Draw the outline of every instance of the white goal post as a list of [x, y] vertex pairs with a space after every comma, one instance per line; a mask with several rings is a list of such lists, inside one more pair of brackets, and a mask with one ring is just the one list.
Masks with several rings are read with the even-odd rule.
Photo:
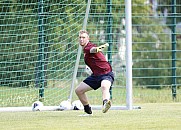
[[[112, 106], [112, 109], [116, 110], [125, 109], [129, 110], [141, 108], [138, 106], [133, 106], [132, 103], [132, 17], [131, 19], [132, 14], [131, 0], [129, 0], [125, 2], [125, 8], [126, 16], [125, 14], [126, 22], [126, 78], [126, 106]], [[80, 44], [79, 47], [78, 52], [73, 77], [73, 82], [72, 80], [70, 95], [68, 100], [71, 101], [72, 99], [73, 91], [75, 87], [75, 82], [78, 69], [79, 61], [80, 61], [81, 49]], [[91, 0], [88, 0], [88, 4], [87, 5], [85, 17], [83, 25], [83, 29], [86, 29], [87, 23], [89, 12], [90, 7], [91, 3]], [[100, 109], [103, 107], [99, 106], [93, 106], [93, 109]]]
[[[98, 3], [94, 3], [90, 0], [86, 2], [77, 0], [70, 4], [65, 1], [61, 1], [56, 4], [41, 0], [38, 3], [31, 1], [24, 1], [32, 4], [24, 3], [16, 3], [17, 8], [13, 8], [9, 3], [3, 3], [3, 8], [9, 8], [3, 10], [2, 15], [3, 21], [1, 39], [0, 37], [2, 60], [0, 66], [1, 85], [0, 88], [0, 112], [11, 111], [32, 111], [32, 103], [41, 99], [44, 105], [41, 111], [54, 111], [61, 110], [60, 105], [61, 101], [68, 101], [73, 102], [76, 98], [74, 91], [76, 85], [87, 76], [81, 56], [82, 47], [78, 43], [78, 30], [85, 29], [90, 32], [91, 38], [95, 43], [100, 44], [107, 42], [106, 37], [111, 36], [113, 39], [109, 51], [105, 51], [107, 57], [112, 58], [110, 61], [113, 66], [113, 70], [115, 73], [115, 82], [113, 86], [113, 98], [116, 102], [111, 108], [111, 110], [125, 110], [140, 109], [140, 106], [133, 106], [132, 95], [132, 33], [131, 0], [125, 1], [125, 5], [114, 4], [114, 11], [108, 10], [107, 8], [112, 9], [113, 5], [109, 0], [105, 3], [100, 2]], [[96, 99], [100, 98], [101, 104], [102, 102], [99, 90], [97, 93], [90, 96], [92, 109], [94, 110], [98, 110], [102, 109], [102, 104], [98, 105], [100, 102]], [[119, 23], [124, 16], [125, 12], [126, 25], [126, 29], [121, 28], [121, 23]], [[110, 25], [115, 30], [109, 30], [111, 33], [106, 32]], [[35, 15], [34, 14], [38, 9], [34, 7], [38, 7], [40, 12]], [[122, 10], [121, 6], [125, 6], [124, 10]], [[8, 12], [7, 9], [12, 10], [12, 12]], [[115, 49], [112, 52], [111, 48]], [[118, 16], [115, 18], [112, 16]], [[125, 54], [122, 56], [119, 54]], [[117, 57], [117, 59], [111, 57]]]

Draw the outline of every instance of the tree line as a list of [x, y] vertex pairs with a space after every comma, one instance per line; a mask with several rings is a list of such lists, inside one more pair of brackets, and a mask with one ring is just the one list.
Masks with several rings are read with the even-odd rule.
[[[65, 67], [71, 68], [75, 65], [67, 61], [71, 56], [76, 55], [77, 46], [73, 45], [77, 37], [77, 33], [82, 27], [82, 22], [84, 18], [86, 7], [86, 1], [78, 0], [70, 0], [57, 2], [57, 0], [45, 0], [41, 3], [36, 0], [2, 0], [0, 3], [0, 30], [1, 34], [0, 41], [1, 45], [0, 52], [0, 71], [1, 85], [14, 87], [21, 86], [27, 86], [32, 83], [39, 73], [34, 74], [38, 70], [39, 62], [39, 43], [38, 39], [40, 35], [38, 27], [39, 18], [43, 16], [44, 40], [45, 40], [44, 47], [45, 69], [53, 68], [53, 70], [45, 74], [51, 77], [61, 78], [65, 75], [58, 75], [61, 73], [55, 73], [55, 71]], [[153, 17], [154, 14], [151, 1], [150, 2], [149, 6], [145, 4], [145, 0], [135, 0], [133, 3], [132, 13], [133, 31], [133, 77], [136, 85], [149, 85], [159, 87], [163, 84], [171, 84], [171, 57], [172, 53], [171, 49], [170, 30], [170, 22], [172, 18], [171, 9], [168, 5], [170, 5], [172, 1], [171, 0], [163, 1], [165, 0], [160, 0], [159, 4], [164, 6], [158, 6], [156, 11], [159, 16]], [[108, 15], [106, 14], [107, 0], [93, 0], [91, 6], [88, 22], [89, 22], [88, 30], [94, 34], [96, 29], [103, 26], [106, 30]], [[112, 3], [113, 32], [120, 33], [121, 19], [125, 17], [124, 6], [124, 2], [125, 1], [115, 0]], [[180, 1], [177, 1], [177, 23], [181, 19], [179, 15], [181, 11]], [[164, 16], [159, 14], [164, 14], [164, 9], [167, 9], [168, 13], [165, 26], [160, 23], [163, 21]], [[113, 36], [114, 43], [113, 51], [117, 51], [116, 44], [117, 40], [115, 36]], [[176, 75], [180, 75], [180, 69], [181, 63], [177, 61], [178, 70]], [[39, 13], [39, 5], [43, 3], [43, 14]], [[105, 23], [100, 26], [97, 25], [100, 19], [104, 19]], [[180, 50], [181, 46], [177, 43], [177, 49]], [[46, 63], [53, 61], [52, 63], [46, 65]], [[95, 40], [99, 37], [94, 37], [93, 40]], [[76, 57], [71, 60], [75, 61]], [[177, 83], [181, 82], [179, 79]]]

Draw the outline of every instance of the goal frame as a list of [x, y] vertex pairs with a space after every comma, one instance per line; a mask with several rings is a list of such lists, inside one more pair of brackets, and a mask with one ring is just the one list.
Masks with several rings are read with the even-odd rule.
[[[126, 110], [139, 109], [142, 107], [138, 106], [133, 106], [132, 97], [132, 22], [131, 4], [131, 0], [127, 0], [129, 1], [125, 1], [125, 8], [126, 16], [125, 14], [126, 20], [126, 106], [113, 106], [109, 109], [112, 110]], [[77, 73], [82, 49], [80, 45], [79, 44], [78, 51], [75, 66], [73, 74], [72, 81], [70, 88], [70, 92], [69, 96], [67, 100], [71, 102], [75, 86], [73, 85], [75, 85]], [[11, 111], [32, 111], [32, 107], [2, 107], [4, 108], [0, 108], [0, 112]], [[88, 0], [85, 16], [82, 29], [84, 30], [86, 29], [89, 12], [91, 3], [91, 0]], [[43, 106], [42, 111], [48, 111], [63, 110], [59, 108], [61, 107], [60, 106]], [[102, 106], [96, 105], [92, 105], [92, 109], [94, 110], [98, 110], [102, 109]]]

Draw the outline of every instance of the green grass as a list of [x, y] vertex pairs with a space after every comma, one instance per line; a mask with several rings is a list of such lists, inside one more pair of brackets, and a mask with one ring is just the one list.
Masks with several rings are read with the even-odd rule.
[[146, 103], [144, 104], [137, 104], [142, 107], [142, 109], [134, 110], [111, 110], [104, 114], [99, 110], [94, 110], [94, 116], [90, 117], [79, 117], [77, 116], [83, 112], [81, 111], [51, 111], [29, 112], [6, 112], [0, 113], [1, 118], [0, 119], [0, 130], [32, 130], [36, 129], [41, 130], [149, 130], [147, 129], [156, 130], [180, 130], [181, 126], [181, 103]]
[[[38, 94], [39, 90], [36, 88], [16, 88], [4, 87], [0, 87], [0, 107], [21, 106], [31, 106], [31, 105], [34, 101], [38, 100], [39, 92]], [[173, 102], [172, 97], [171, 88], [157, 89], [137, 88], [133, 88], [133, 102], [136, 103], [171, 103]], [[67, 89], [61, 88], [45, 88], [44, 101], [44, 105], [59, 105], [61, 101], [65, 100], [68, 98], [70, 91], [69, 86]], [[126, 101], [126, 88], [116, 87], [115, 86], [112, 90], [112, 101], [114, 105], [125, 105]], [[89, 100], [91, 104], [98, 105], [102, 104], [102, 100], [101, 89], [96, 90], [98, 91], [91, 91], [87, 93]], [[179, 87], [177, 90], [177, 97], [176, 102], [181, 102], [181, 90]], [[77, 96], [73, 92], [73, 101], [77, 100]]]

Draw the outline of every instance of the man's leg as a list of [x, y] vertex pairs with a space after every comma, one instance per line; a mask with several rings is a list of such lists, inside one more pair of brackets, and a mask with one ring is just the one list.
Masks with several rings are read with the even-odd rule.
[[110, 92], [109, 91], [111, 86], [111, 82], [108, 80], [104, 80], [101, 82], [102, 96], [103, 100], [108, 99], [109, 101], [110, 97]]
[[111, 106], [110, 96], [110, 92], [109, 91], [111, 86], [111, 82], [108, 80], [103, 80], [101, 83], [102, 95], [103, 101], [103, 105], [102, 112], [105, 113], [108, 111]]
[[92, 90], [92, 88], [90, 86], [83, 82], [82, 81], [76, 89], [75, 92], [77, 95], [79, 99], [83, 105], [84, 107], [84, 111], [88, 114], [92, 114], [92, 111], [90, 106], [89, 105], [88, 99], [85, 93], [86, 92]]

